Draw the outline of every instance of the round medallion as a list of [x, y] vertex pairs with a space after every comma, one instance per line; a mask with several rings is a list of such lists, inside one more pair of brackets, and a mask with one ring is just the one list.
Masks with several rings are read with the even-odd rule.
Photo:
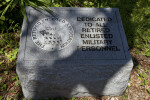
[[73, 39], [74, 35], [74, 31], [72, 27], [69, 22], [68, 23], [65, 19], [57, 18], [44, 18], [40, 20], [33, 26], [31, 34], [32, 39], [35, 44], [40, 48], [44, 50], [50, 51], [59, 50], [63, 49], [70, 44]]

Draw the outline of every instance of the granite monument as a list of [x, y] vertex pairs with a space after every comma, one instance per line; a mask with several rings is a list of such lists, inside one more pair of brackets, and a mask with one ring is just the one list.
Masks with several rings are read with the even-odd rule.
[[37, 10], [31, 7], [27, 6], [26, 8], [26, 12], [28, 20], [28, 24], [25, 20], [23, 21], [22, 32], [20, 42], [20, 46], [18, 55], [17, 66], [16, 70], [20, 80], [24, 96], [28, 99], [32, 98], [35, 99], [55, 97], [73, 97], [94, 96], [109, 95], [114, 96], [118, 96], [122, 94], [126, 88], [128, 84], [128, 82], [133, 65], [132, 59], [129, 50], [121, 19], [118, 8], [74, 8], [60, 7], [57, 8], [53, 7], [49, 9], [53, 11], [53, 13], [43, 10]]

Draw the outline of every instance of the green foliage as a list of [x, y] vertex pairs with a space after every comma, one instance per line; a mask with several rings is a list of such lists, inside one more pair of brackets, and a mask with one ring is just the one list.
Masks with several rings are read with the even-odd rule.
[[[4, 30], [6, 30], [8, 27], [9, 26], [9, 23], [7, 22], [9, 19], [11, 19], [11, 16], [12, 14], [10, 14], [10, 11], [8, 11], [8, 14], [6, 16], [2, 15], [3, 12], [6, 12], [6, 10], [4, 10], [5, 7], [8, 8], [8, 6], [7, 5], [10, 5], [8, 4], [10, 2], [10, 0], [2, 0], [2, 1], [0, 1], [0, 25], [2, 26], [0, 27], [0, 32], [2, 32], [3, 33]], [[11, 3], [13, 0], [11, 0]], [[9, 16], [8, 15], [9, 15]], [[8, 16], [8, 17], [7, 17]]]
[[0, 91], [6, 91], [7, 87], [7, 85], [3, 83], [1, 83], [0, 86]]
[[8, 11], [9, 7], [11, 11], [12, 10], [17, 6], [21, 7], [20, 8], [20, 10], [22, 14], [26, 20], [27, 22], [27, 18], [25, 10], [25, 6], [31, 6], [37, 9], [42, 9], [38, 6], [43, 6], [44, 9], [48, 10], [48, 8], [46, 8], [50, 5], [50, 1], [53, 1], [51, 0], [46, 1], [48, 0], [35, 0], [37, 1], [33, 0], [5, 0], [4, 3], [5, 6], [1, 14], [1, 16], [5, 16], [3, 15]]
[[123, 95], [122, 96], [122, 100], [126, 100], [127, 98], [127, 94]]
[[144, 84], [147, 85], [147, 80], [144, 80]]
[[4, 74], [7, 75], [8, 75], [9, 72], [8, 71], [4, 71]]
[[5, 60], [0, 61], [0, 65], [1, 65], [5, 62], [4, 61]]
[[16, 59], [18, 51], [18, 48], [14, 49], [12, 49], [12, 50], [8, 52], [10, 53], [5, 52], [5, 56], [12, 62], [15, 58]]
[[0, 19], [0, 20], [4, 21], [5, 20], [5, 16], [1, 16]]
[[18, 86], [19, 86], [20, 82], [18, 77], [17, 75], [16, 80], [17, 80], [15, 85]]
[[140, 76], [140, 70], [141, 66], [139, 65], [138, 64], [137, 72]]
[[137, 78], [140, 80], [142, 80], [142, 78], [140, 77]]
[[138, 65], [138, 69], [142, 68], [141, 67], [141, 65]]
[[12, 77], [11, 80], [13, 81], [17, 79], [16, 77]]
[[[22, 14], [26, 20], [27, 22], [27, 17], [25, 11], [25, 6], [31, 6], [35, 8], [41, 10], [39, 9], [42, 9], [37, 6], [41, 6], [45, 9], [50, 11], [51, 10], [47, 9], [47, 6], [51, 5], [46, 3], [49, 3], [45, 0], [3, 0], [5, 1], [0, 1], [0, 23], [1, 27], [0, 28], [0, 32], [3, 32], [1, 33], [8, 31], [6, 32], [14, 30], [17, 26], [21, 26], [22, 18]], [[19, 29], [20, 31], [20, 28]]]
[[138, 65], [137, 72], [139, 75], [139, 77], [138, 77], [141, 81], [142, 77], [145, 78], [146, 76], [146, 72], [147, 74], [148, 70], [145, 70], [145, 73], [141, 74], [143, 73], [140, 73], [141, 65]]
[[14, 98], [18, 100], [19, 94], [18, 93], [14, 95], [16, 96]]
[[147, 81], [146, 76], [147, 74], [145, 73], [148, 73], [148, 70], [145, 70], [143, 74], [140, 72], [141, 66], [142, 65], [138, 65], [137, 72], [139, 75], [138, 79], [142, 81], [143, 78], [144, 82], [140, 84], [142, 85], [140, 86], [144, 86], [147, 85]]
[[149, 71], [146, 69], [145, 72], [146, 73]]
[[143, 75], [142, 73], [142, 77], [145, 78], [146, 76], [145, 72]]
[[[0, 46], [1, 50], [0, 48], [1, 53], [6, 53], [7, 56], [9, 53], [15, 53], [15, 52], [17, 49], [19, 45], [18, 40], [19, 42], [19, 36], [18, 39], [16, 35], [18, 34], [12, 33], [6, 33], [4, 34], [0, 34], [0, 41], [1, 39], [0, 44]], [[12, 51], [8, 52], [11, 48]]]
[[149, 0], [143, 1], [145, 0], [138, 0], [140, 1], [136, 2], [136, 4], [131, 14], [131, 21], [136, 29], [135, 30], [135, 36], [134, 34], [135, 41], [133, 41], [134, 43], [134, 47], [135, 47], [141, 51], [141, 54], [145, 55], [149, 57], [150, 55], [150, 29], [147, 27], [150, 27], [150, 18], [149, 20], [150, 12], [150, 2]]
[[145, 81], [142, 83], [141, 82], [141, 86], [143, 86], [147, 85], [147, 80], [143, 80]]
[[147, 89], [147, 92], [150, 93], [150, 89]]
[[12, 99], [8, 97], [7, 100], [11, 100]]
[[122, 100], [124, 100], [125, 96], [123, 94], [122, 96]]
[[75, 97], [72, 97], [72, 100], [75, 100]]
[[16, 61], [15, 61], [17, 57], [18, 50], [19, 44], [19, 34], [17, 33], [2, 33], [4, 34], [0, 34], [0, 41], [1, 39], [0, 44], [0, 56], [1, 54], [0, 59], [0, 68], [8, 71], [11, 69], [9, 68], [16, 65]]
[[146, 84], [142, 83], [141, 82], [141, 86], [144, 86]]

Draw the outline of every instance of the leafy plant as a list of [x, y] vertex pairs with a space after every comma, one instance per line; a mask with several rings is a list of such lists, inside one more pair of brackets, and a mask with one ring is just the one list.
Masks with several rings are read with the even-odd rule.
[[142, 80], [142, 78], [140, 77], [137, 78], [140, 80]]
[[16, 80], [17, 80], [15, 85], [18, 86], [19, 86], [20, 82], [18, 76], [16, 76]]
[[2, 60], [1, 62], [0, 60], [0, 65], [4, 63], [4, 60]]
[[150, 29], [148, 28], [150, 25], [150, 18], [149, 20], [150, 12], [150, 2], [149, 0], [147, 1], [140, 0], [136, 2], [135, 5], [134, 9], [132, 11], [131, 17], [131, 21], [135, 26], [133, 27], [136, 27], [135, 32], [135, 36], [134, 34], [135, 41], [133, 41], [134, 45], [135, 48], [138, 49], [139, 52], [137, 53], [141, 53], [141, 54], [146, 56], [149, 57], [150, 57]]
[[8, 96], [7, 100], [11, 100], [10, 96], [9, 98]]
[[14, 90], [10, 91], [13, 93], [16, 91]]
[[140, 70], [141, 66], [139, 65], [138, 64], [137, 73], [140, 74]]
[[2, 77], [0, 77], [0, 82], [2, 79]]
[[147, 89], [148, 93], [150, 93], [150, 89]]
[[19, 95], [18, 93], [14, 95], [16, 96], [13, 98], [18, 99]]
[[147, 80], [144, 80], [144, 84], [147, 85]]
[[45, 0], [35, 0], [37, 1], [33, 0], [6, 0], [5, 4], [7, 4], [5, 8], [4, 9], [1, 14], [1, 18], [5, 19], [3, 18], [5, 18], [4, 15], [8, 10], [10, 7], [10, 10], [12, 10], [17, 6], [19, 6], [22, 13], [22, 14], [26, 20], [27, 22], [27, 18], [25, 10], [25, 6], [31, 6], [37, 9], [42, 9], [38, 6], [41, 6], [45, 9], [49, 11], [50, 11], [48, 8], [49, 5], [51, 4], [52, 0], [47, 0], [49, 1]]
[[7, 85], [3, 83], [2, 82], [0, 89], [1, 91], [5, 91], [7, 87]]
[[142, 68], [141, 67], [141, 65], [138, 65], [138, 69]]
[[145, 84], [143, 83], [141, 83], [141, 86], [145, 86]]
[[4, 74], [7, 75], [8, 75], [9, 72], [8, 71], [4, 71]]
[[2, 100], [2, 96], [0, 96], [0, 100]]
[[13, 50], [8, 53], [6, 51], [5, 55], [11, 62], [15, 59], [16, 59], [18, 51], [18, 48], [14, 49], [11, 49]]
[[16, 80], [16, 77], [12, 77], [11, 79], [12, 81]]
[[75, 97], [72, 97], [72, 100], [75, 100]]
[[141, 86], [143, 86], [147, 85], [147, 80], [144, 80], [144, 83], [141, 83]]
[[146, 73], [149, 71], [146, 69], [145, 72]]
[[123, 96], [122, 94], [122, 100], [126, 99], [125, 98], [124, 94]]
[[142, 77], [145, 78], [146, 76], [145, 72], [143, 75], [142, 73]]

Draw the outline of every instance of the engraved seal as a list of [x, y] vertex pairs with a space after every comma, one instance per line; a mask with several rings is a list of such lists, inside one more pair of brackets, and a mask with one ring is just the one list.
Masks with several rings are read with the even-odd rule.
[[38, 21], [37, 22], [33, 27], [31, 32], [31, 36], [34, 43], [40, 48], [44, 50], [51, 51], [64, 49], [66, 47], [72, 42], [74, 35], [74, 31], [70, 23], [65, 20], [66, 19], [56, 18], [44, 18]]

